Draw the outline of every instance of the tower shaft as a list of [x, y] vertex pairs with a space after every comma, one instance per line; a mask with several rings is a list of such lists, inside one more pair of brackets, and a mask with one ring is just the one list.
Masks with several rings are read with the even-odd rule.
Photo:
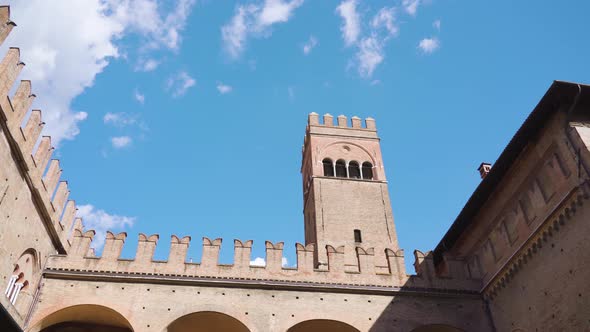
[[326, 245], [336, 247], [345, 246], [345, 265], [355, 265], [355, 247], [374, 248], [379, 262], [386, 248], [397, 250], [398, 245], [381, 153], [379, 140], [373, 119], [367, 118], [365, 127], [361, 127], [361, 119], [352, 117], [352, 126], [348, 125], [346, 117], [340, 115], [335, 127], [331, 115], [324, 115], [324, 123], [320, 124], [318, 114], [312, 113], [309, 117], [303, 150], [302, 168], [304, 200], [305, 243], [316, 243], [316, 266], [322, 267], [327, 264]]

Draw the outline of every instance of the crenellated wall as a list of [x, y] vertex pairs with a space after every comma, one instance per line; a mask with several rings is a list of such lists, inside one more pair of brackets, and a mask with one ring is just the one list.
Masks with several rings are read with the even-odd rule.
[[[52, 138], [42, 135], [44, 124], [41, 110], [30, 110], [36, 97], [30, 81], [22, 80], [10, 96], [24, 66], [18, 48], [10, 48], [0, 64], [0, 288], [5, 289], [15, 271], [25, 274], [27, 282], [14, 305], [4, 296], [0, 296], [0, 304], [24, 331], [39, 331], [63, 318], [59, 310], [91, 304], [115, 310], [128, 320], [135, 331], [163, 331], [178, 317], [201, 311], [224, 313], [239, 320], [252, 331], [283, 331], [308, 319], [332, 319], [366, 331], [410, 331], [426, 324], [456, 326], [467, 331], [508, 331], [522, 328], [545, 330], [590, 330], [587, 318], [590, 288], [584, 285], [590, 274], [588, 266], [590, 247], [588, 240], [590, 209], [590, 119], [586, 115], [590, 100], [575, 109], [558, 97], [552, 103], [551, 117], [529, 133], [530, 138], [474, 215], [455, 242], [441, 254], [435, 267], [433, 252], [413, 251], [415, 274], [406, 273], [404, 250], [399, 250], [375, 120], [352, 117], [310, 114], [304, 144], [302, 164], [306, 244], [295, 244], [297, 261], [294, 267], [282, 266], [284, 243], [265, 241], [265, 266], [251, 266], [253, 241], [234, 240], [233, 264], [219, 264], [222, 239], [202, 238], [202, 257], [199, 263], [186, 262], [191, 236], [171, 236], [168, 260], [154, 260], [159, 235], [138, 235], [134, 259], [121, 258], [128, 234], [107, 232], [102, 254], [98, 258], [92, 245], [96, 232], [84, 228], [83, 220], [76, 217], [76, 202], [70, 198], [69, 182], [62, 180], [60, 161], [53, 158]], [[14, 27], [8, 6], [0, 6], [0, 44]], [[346, 175], [330, 175], [322, 161], [345, 161]], [[366, 166], [368, 177], [352, 175], [351, 162]], [[574, 123], [570, 120], [572, 110], [584, 116]]]
[[[314, 269], [314, 244], [303, 245], [296, 243], [297, 266], [293, 267], [282, 267], [283, 249], [283, 242], [273, 243], [269, 241], [265, 242], [266, 254], [266, 266], [250, 266], [253, 241], [234, 240], [234, 264], [219, 264], [219, 255], [223, 239], [211, 239], [204, 237], [202, 243], [203, 249], [200, 263], [186, 263], [186, 255], [191, 239], [188, 235], [182, 238], [171, 236], [170, 253], [167, 261], [160, 261], [152, 259], [160, 236], [156, 234], [149, 236], [140, 233], [135, 259], [125, 259], [120, 257], [127, 236], [126, 232], [115, 234], [107, 232], [104, 248], [101, 257], [95, 257], [90, 247], [95, 234], [92, 230], [84, 232], [75, 229], [70, 254], [52, 256], [46, 269], [60, 271], [81, 271], [105, 273], [174, 276], [189, 278], [205, 278], [241, 280], [263, 280], [285, 282], [298, 282], [343, 285], [359, 285], [404, 288], [423, 288], [447, 290], [474, 291], [480, 288], [480, 280], [471, 278], [467, 273], [466, 266], [463, 261], [452, 261], [458, 267], [446, 275], [438, 276], [434, 268], [431, 253], [414, 252], [417, 275], [406, 275], [403, 250], [394, 251], [388, 248], [384, 254], [385, 261], [381, 262], [375, 260], [375, 252], [373, 248], [355, 248], [356, 266], [352, 269], [344, 264], [345, 247], [326, 246], [328, 269]], [[387, 267], [384, 271], [378, 267]]]
[[[0, 303], [20, 326], [24, 325], [34, 303], [43, 270], [49, 256], [57, 253], [66, 254], [70, 247], [71, 233], [74, 223], [77, 230], [82, 228], [82, 220], [76, 220], [76, 206], [74, 201], [69, 199], [68, 183], [60, 180], [62, 171], [58, 160], [51, 160], [53, 149], [50, 137], [40, 137], [44, 124], [41, 110], [30, 110], [35, 97], [30, 80], [23, 80], [16, 82], [25, 65], [20, 59], [20, 49], [10, 47], [0, 63], [0, 288], [4, 293], [14, 272], [21, 276], [16, 282], [24, 284], [13, 305], [6, 296], [0, 296]], [[0, 6], [0, 43], [2, 43], [16, 24], [10, 21], [10, 9], [6, 6]], [[24, 256], [26, 267], [16, 265]], [[11, 88], [17, 84], [14, 94], [10, 95]]]
[[[35, 257], [28, 281], [15, 305], [8, 302], [8, 298], [0, 296], [0, 303], [22, 328], [41, 318], [46, 304], [37, 301], [47, 294], [53, 294], [59, 279], [79, 278], [78, 283], [106, 279], [116, 283], [124, 282], [175, 285], [181, 283], [211, 287], [281, 289], [304, 294], [309, 291], [386, 294], [384, 300], [395, 294], [436, 294], [443, 297], [465, 297], [470, 301], [479, 301], [475, 292], [480, 286], [480, 281], [467, 275], [464, 262], [455, 261], [459, 268], [449, 274], [438, 276], [433, 266], [431, 253], [414, 252], [417, 275], [406, 275], [403, 250], [364, 248], [360, 246], [326, 245], [320, 252], [327, 264], [316, 268], [317, 249], [314, 243], [296, 245], [297, 267], [282, 267], [284, 243], [266, 242], [266, 266], [250, 266], [253, 241], [234, 240], [234, 264], [218, 264], [222, 240], [203, 238], [203, 255], [200, 263], [186, 262], [186, 254], [192, 238], [171, 236], [169, 260], [159, 261], [152, 259], [160, 236], [140, 234], [135, 259], [120, 258], [128, 234], [107, 232], [102, 256], [97, 258], [91, 245], [95, 233], [93, 230], [84, 230], [83, 220], [76, 217], [76, 204], [70, 197], [68, 182], [61, 179], [63, 171], [59, 160], [51, 159], [54, 150], [50, 137], [41, 135], [44, 125], [41, 110], [30, 110], [35, 97], [31, 81], [21, 80], [13, 96], [8, 96], [25, 64], [20, 61], [20, 50], [12, 47], [0, 64], [0, 97], [0, 125], [0, 276], [0, 288], [5, 288], [19, 258], [26, 253]], [[312, 113], [309, 124], [313, 133], [328, 134], [344, 130], [356, 137], [368, 140], [371, 152], [362, 156], [376, 165], [375, 178], [383, 185], [385, 176], [382, 166], [374, 161], [380, 158], [374, 119], [367, 119], [363, 128], [359, 118], [352, 117], [350, 127], [345, 116], [339, 116], [335, 127], [327, 114], [322, 126]], [[0, 40], [4, 40], [14, 25], [9, 19], [9, 7], [0, 8]], [[55, 297], [50, 311], [72, 302], [69, 298]], [[344, 256], [352, 257], [353, 262], [347, 261]], [[480, 309], [475, 309], [475, 315], [481, 315]], [[78, 293], [85, 298], [90, 294]]]

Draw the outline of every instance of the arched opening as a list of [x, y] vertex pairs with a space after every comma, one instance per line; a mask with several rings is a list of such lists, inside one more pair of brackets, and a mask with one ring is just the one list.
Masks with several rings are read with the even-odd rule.
[[346, 164], [344, 160], [341, 159], [336, 162], [336, 168], [335, 166], [336, 172], [336, 177], [346, 178], [347, 176]]
[[87, 304], [85, 305], [76, 305], [59, 310], [51, 314], [44, 318], [31, 329], [31, 331], [51, 332], [99, 332], [103, 331], [118, 332], [132, 332], [133, 330], [129, 322], [120, 314], [114, 310], [104, 306]]
[[362, 178], [365, 179], [369, 180], [373, 179], [373, 165], [369, 162], [363, 162], [362, 167]]
[[359, 163], [355, 161], [351, 161], [349, 164], [349, 177], [351, 178], [360, 179], [361, 177], [361, 173]]
[[238, 320], [228, 315], [218, 312], [207, 311], [203, 312], [199, 312], [186, 315], [176, 320], [169, 325], [166, 332], [211, 332], [215, 331], [234, 332], [249, 332], [249, 329], [242, 323]]
[[328, 158], [325, 158], [322, 162], [323, 164], [323, 166], [324, 176], [334, 177], [334, 166], [332, 160]]
[[438, 324], [433, 324], [429, 325], [425, 325], [417, 328], [411, 331], [412, 332], [464, 332], [464, 331], [454, 327], [448, 325]]
[[290, 328], [289, 328], [287, 332], [360, 332], [359, 330], [345, 323], [333, 320], [318, 319], [316, 320], [310, 320], [302, 322]]
[[[28, 249], [23, 253], [15, 264], [11, 275], [8, 280], [8, 284], [5, 290], [5, 295], [10, 303], [16, 306], [19, 311], [27, 310], [32, 295], [30, 283], [35, 276], [36, 268], [36, 252], [32, 249]], [[18, 301], [24, 297], [28, 298], [25, 300]], [[19, 304], [17, 307], [17, 300]]]

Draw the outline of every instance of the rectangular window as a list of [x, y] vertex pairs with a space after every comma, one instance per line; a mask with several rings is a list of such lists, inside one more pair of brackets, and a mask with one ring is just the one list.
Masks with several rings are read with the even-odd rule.
[[361, 231], [357, 229], [355, 229], [354, 232], [354, 238], [356, 243], [360, 243], [362, 242]]

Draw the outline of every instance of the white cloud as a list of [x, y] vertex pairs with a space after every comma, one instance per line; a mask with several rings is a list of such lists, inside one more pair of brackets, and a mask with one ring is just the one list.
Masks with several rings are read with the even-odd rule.
[[399, 28], [396, 19], [396, 9], [393, 7], [382, 7], [372, 18], [369, 23], [369, 30], [367, 34], [361, 37], [360, 34], [360, 16], [357, 12], [356, 7], [357, 4], [355, 0], [345, 0], [337, 8], [344, 21], [343, 25], [341, 29], [346, 46], [356, 45], [356, 53], [354, 59], [350, 65], [357, 67], [358, 73], [362, 78], [369, 79], [371, 78], [375, 70], [385, 59], [385, 53], [384, 49], [388, 41], [399, 34]]
[[225, 49], [232, 58], [238, 58], [245, 48], [245, 42], [248, 28], [246, 22], [248, 7], [240, 6], [236, 9], [236, 13], [230, 23], [222, 27], [222, 40], [223, 40]]
[[173, 97], [179, 97], [185, 94], [189, 88], [196, 84], [196, 80], [189, 75], [184, 71], [182, 71], [177, 74], [171, 77], [167, 81], [167, 90], [171, 91]]
[[422, 52], [426, 54], [430, 54], [437, 50], [440, 46], [440, 41], [436, 38], [425, 38], [420, 41], [418, 46], [422, 51]]
[[312, 50], [314, 48], [317, 46], [318, 42], [317, 38], [315, 38], [312, 34], [309, 39], [303, 46], [303, 53], [306, 55], [308, 55]]
[[358, 71], [360, 76], [364, 78], [370, 78], [372, 75], [376, 67], [384, 60], [383, 47], [382, 42], [372, 35], [371, 37], [363, 38], [359, 44], [359, 48], [357, 53], [358, 65]]
[[123, 112], [115, 113], [109, 112], [104, 115], [103, 119], [103, 123], [113, 125], [117, 127], [123, 127], [138, 124], [138, 115], [132, 114], [128, 114]]
[[253, 266], [266, 266], [266, 263], [264, 258], [260, 257], [256, 257], [254, 260], [250, 261], [250, 265]]
[[139, 92], [138, 89], [135, 89], [134, 92], [134, 96], [135, 100], [141, 104], [144, 104], [145, 100], [145, 95]]
[[293, 0], [289, 1], [279, 0], [265, 0], [263, 4], [259, 3], [253, 3], [245, 5], [238, 5], [235, 10], [235, 13], [230, 22], [221, 28], [222, 38], [225, 50], [231, 58], [236, 59], [241, 55], [245, 48], [247, 40], [249, 36], [258, 37], [267, 37], [271, 35], [270, 27], [274, 24], [287, 22], [291, 17], [295, 9], [303, 4], [303, 0]]
[[357, 1], [355, 0], [347, 0], [340, 3], [336, 10], [343, 20], [343, 22], [341, 27], [342, 37], [344, 39], [346, 46], [351, 46], [355, 44], [358, 39], [361, 30], [360, 25], [360, 17], [356, 9]]
[[433, 27], [438, 31], [440, 31], [441, 25], [441, 21], [439, 18], [437, 21], [436, 19], [433, 23]]
[[420, 0], [403, 0], [402, 2], [402, 6], [407, 13], [413, 16], [415, 16], [417, 12], [418, 7], [420, 3]]
[[[259, 266], [263, 267], [266, 266], [266, 263], [264, 258], [260, 257], [256, 257], [254, 260], [250, 261], [250, 266]], [[288, 266], [288, 262], [287, 258], [283, 257], [282, 260], [282, 267], [286, 267]]]
[[293, 0], [289, 1], [277, 0], [265, 0], [265, 2], [259, 17], [258, 19], [261, 26], [269, 26], [276, 23], [280, 23], [287, 22], [291, 16], [292, 12], [297, 8], [303, 4], [303, 0]]
[[184, 28], [188, 17], [196, 0], [176, 0], [171, 11], [163, 15], [166, 2], [161, 0], [103, 0], [101, 2], [109, 12], [112, 17], [131, 31], [138, 33], [144, 40], [144, 48], [149, 49], [167, 48], [174, 50], [178, 49], [181, 41], [180, 33]]
[[93, 85], [96, 75], [102, 72], [112, 58], [120, 57], [120, 52], [116, 42], [130, 33], [138, 34], [143, 40], [143, 45], [148, 45], [147, 49], [164, 48], [176, 50], [180, 43], [180, 33], [195, 0], [177, 0], [167, 14], [160, 4], [161, 0], [86, 0], [64, 1], [30, 0], [26, 1], [8, 0], [7, 4], [11, 6], [11, 19], [18, 24], [9, 37], [5, 45], [14, 45], [20, 47], [22, 60], [27, 64], [21, 77], [32, 80], [34, 92], [38, 97], [35, 103], [44, 111], [43, 117], [46, 124], [44, 134], [52, 136], [52, 143], [57, 145], [64, 139], [73, 139], [79, 132], [78, 123], [87, 117], [86, 113], [71, 108], [72, 100]]
[[293, 101], [295, 98], [295, 88], [291, 86], [289, 88], [288, 86], [287, 93], [288, 91], [289, 100]]
[[373, 18], [371, 22], [371, 27], [374, 29], [378, 29], [383, 28], [387, 30], [388, 34], [386, 38], [391, 36], [395, 36], [399, 33], [399, 29], [396, 23], [396, 11], [394, 7], [382, 7], [379, 11]]
[[217, 90], [218, 90], [220, 94], [225, 94], [230, 93], [233, 89], [233, 87], [222, 83], [223, 82], [218, 82], [217, 85]]
[[154, 59], [150, 58], [144, 59], [146, 58], [140, 58], [137, 63], [135, 67], [136, 72], [137, 71], [148, 72], [155, 70], [160, 64], [160, 62]]
[[119, 149], [127, 147], [132, 143], [132, 141], [131, 137], [127, 136], [119, 136], [117, 137], [112, 137], [111, 140], [112, 146], [117, 149]]
[[92, 243], [92, 247], [96, 249], [102, 247], [105, 241], [106, 232], [107, 230], [114, 231], [119, 231], [132, 226], [135, 222], [137, 218], [133, 217], [121, 216], [108, 213], [101, 209], [97, 209], [92, 205], [88, 204], [78, 206], [77, 216], [83, 219], [84, 228], [88, 230], [95, 230], [96, 234]]

